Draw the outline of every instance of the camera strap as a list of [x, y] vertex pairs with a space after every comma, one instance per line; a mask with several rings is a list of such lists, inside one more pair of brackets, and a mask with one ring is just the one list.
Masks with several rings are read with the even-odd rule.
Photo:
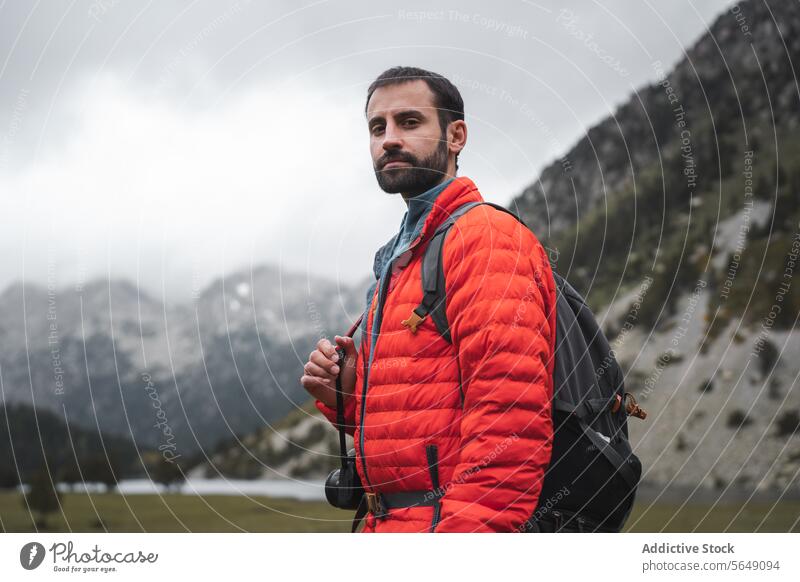
[[[336, 412], [337, 424], [339, 435], [340, 457], [342, 471], [345, 471], [347, 464], [347, 453], [344, 405], [344, 398], [341, 381], [341, 378], [345, 368], [345, 353], [343, 349], [337, 347], [336, 351], [339, 356], [339, 365], [340, 369], [339, 373], [336, 377]], [[363, 318], [363, 313], [351, 327], [345, 336], [352, 338]]]
[[[344, 425], [345, 421], [344, 411], [343, 394], [341, 383], [341, 372], [336, 378], [337, 424], [339, 435], [340, 457], [342, 473], [346, 468], [346, 434]], [[340, 349], [336, 349], [339, 354], [340, 362], [344, 369], [344, 351]]]
[[[339, 356], [340, 371], [336, 378], [336, 417], [339, 436], [340, 457], [342, 474], [347, 470], [347, 454], [345, 422], [344, 397], [342, 386], [342, 377], [345, 367], [345, 353], [343, 349], [337, 347], [336, 351]], [[363, 518], [367, 512], [366, 497], [362, 496], [353, 519], [351, 528], [351, 532], [355, 532]], [[364, 314], [362, 313], [346, 334], [346, 337], [352, 337], [362, 321]]]

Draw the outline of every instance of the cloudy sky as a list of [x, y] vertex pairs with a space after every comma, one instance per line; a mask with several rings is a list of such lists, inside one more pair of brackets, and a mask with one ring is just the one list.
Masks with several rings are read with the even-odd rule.
[[565, 153], [590, 127], [623, 103], [633, 90], [657, 78], [656, 61], [670, 68], [718, 16], [733, 4], [730, 0], [618, 1], [396, 2], [374, 1], [158, 1], [108, 0], [40, 1], [0, 0], [0, 248], [0, 290], [16, 280], [61, 286], [107, 276], [130, 278], [154, 294], [179, 302], [216, 277], [269, 261], [290, 270], [320, 274], [348, 283], [369, 275], [374, 251], [397, 230], [406, 206], [401, 198], [379, 190], [372, 169], [363, 110], [367, 86], [382, 71], [394, 65], [414, 65], [441, 73], [460, 87], [470, 134], [458, 171], [474, 180], [486, 199], [505, 204], [536, 178], [544, 165]]

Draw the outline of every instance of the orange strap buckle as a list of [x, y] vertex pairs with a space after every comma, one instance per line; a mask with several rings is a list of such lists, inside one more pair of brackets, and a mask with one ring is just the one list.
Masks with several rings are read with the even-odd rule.
[[367, 492], [365, 494], [368, 510], [376, 516], [379, 512], [379, 505], [377, 493]]
[[412, 312], [408, 319], [401, 321], [402, 325], [409, 328], [415, 335], [417, 328], [425, 318], [425, 316], [421, 317], [415, 311]]
[[626, 413], [630, 416], [634, 416], [640, 419], [644, 420], [647, 416], [646, 411], [639, 406], [636, 401], [635, 397], [631, 393], [625, 392], [625, 401]]

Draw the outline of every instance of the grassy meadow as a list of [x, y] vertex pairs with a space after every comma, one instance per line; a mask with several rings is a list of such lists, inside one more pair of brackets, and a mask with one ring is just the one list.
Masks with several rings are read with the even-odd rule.
[[[219, 495], [198, 496], [175, 494], [153, 495], [137, 495], [65, 493], [62, 497], [62, 510], [48, 515], [44, 531], [55, 532], [349, 532], [353, 512], [334, 509], [325, 502], [304, 502], [286, 499]], [[721, 503], [714, 505], [688, 504], [682, 507], [678, 504], [638, 504], [628, 521], [627, 532], [800, 532], [800, 501], [788, 501], [777, 504], [763, 502], [739, 503]], [[0, 530], [7, 532], [36, 532], [32, 516], [23, 505], [21, 493], [0, 491]]]

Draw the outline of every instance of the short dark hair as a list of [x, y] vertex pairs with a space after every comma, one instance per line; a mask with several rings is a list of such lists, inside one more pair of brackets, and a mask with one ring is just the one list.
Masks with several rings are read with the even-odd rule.
[[[415, 67], [396, 66], [386, 70], [377, 77], [368, 88], [365, 109], [365, 116], [372, 95], [377, 88], [391, 85], [400, 84], [420, 79], [424, 80], [434, 96], [434, 104], [437, 110], [440, 127], [443, 135], [448, 125], [452, 122], [458, 120], [464, 120], [464, 103], [459, 91], [448, 79], [439, 74]], [[458, 170], [458, 153], [455, 160], [455, 169]]]

